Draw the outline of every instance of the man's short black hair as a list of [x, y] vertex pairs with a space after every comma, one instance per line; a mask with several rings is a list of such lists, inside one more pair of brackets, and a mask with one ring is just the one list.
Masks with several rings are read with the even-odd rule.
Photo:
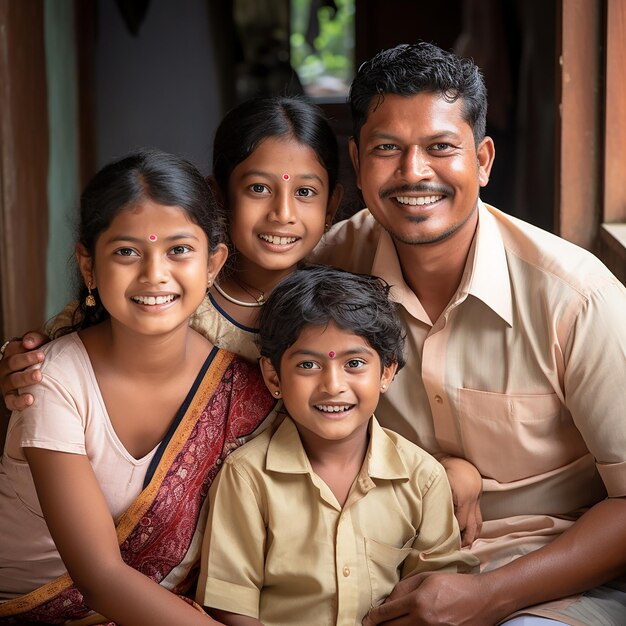
[[471, 59], [463, 59], [432, 44], [420, 41], [414, 44], [403, 44], [382, 51], [361, 65], [353, 81], [348, 99], [351, 109], [354, 139], [358, 146], [360, 131], [372, 109], [379, 105], [387, 94], [395, 94], [408, 97], [424, 92], [436, 93], [449, 102], [453, 102], [460, 98], [463, 104], [463, 116], [472, 129], [476, 146], [485, 137], [487, 104], [487, 92], [481, 72]]

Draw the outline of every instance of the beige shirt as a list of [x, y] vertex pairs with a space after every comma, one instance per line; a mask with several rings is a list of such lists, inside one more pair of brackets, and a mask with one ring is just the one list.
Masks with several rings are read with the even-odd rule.
[[318, 248], [316, 261], [335, 264], [346, 269], [381, 276], [392, 285], [392, 297], [401, 304], [400, 311], [407, 330], [407, 364], [382, 398], [378, 411], [382, 424], [395, 430], [433, 454], [442, 452], [464, 457], [477, 467], [485, 480], [481, 505], [486, 522], [481, 537], [471, 549], [492, 567], [546, 543], [565, 529], [581, 507], [589, 507], [607, 495], [626, 496], [626, 289], [591, 253], [479, 202], [479, 224], [459, 289], [440, 318], [433, 323], [405, 282], [392, 239], [365, 209], [332, 229]]
[[201, 304], [190, 320], [191, 326], [206, 337], [210, 342], [219, 347], [237, 354], [250, 361], [256, 362], [260, 355], [258, 341], [258, 330], [241, 325], [226, 313], [210, 294]]
[[370, 441], [367, 456], [343, 508], [325, 483], [314, 472], [304, 450], [297, 429], [289, 417], [277, 427], [266, 431], [228, 457], [210, 491], [211, 504], [196, 601], [210, 607], [256, 617], [266, 626], [291, 624], [318, 626], [359, 624], [370, 607], [380, 603], [402, 577], [434, 569], [463, 570], [477, 563], [468, 553], [460, 551], [459, 533], [444, 470], [435, 459], [395, 433], [382, 429], [373, 417], [370, 427]]

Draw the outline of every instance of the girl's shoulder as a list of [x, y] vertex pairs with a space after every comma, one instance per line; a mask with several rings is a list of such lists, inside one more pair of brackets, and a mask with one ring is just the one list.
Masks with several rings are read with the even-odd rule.
[[48, 374], [55, 370], [66, 371], [76, 368], [84, 371], [85, 365], [89, 361], [85, 347], [79, 337], [77, 332], [73, 332], [53, 340], [46, 344], [41, 348], [45, 355], [45, 358], [40, 367], [42, 371]]
[[201, 304], [190, 320], [191, 326], [215, 345], [221, 348], [235, 353], [252, 362], [256, 362], [259, 356], [259, 350], [257, 342], [258, 333], [256, 329], [240, 325], [223, 310], [210, 295]]

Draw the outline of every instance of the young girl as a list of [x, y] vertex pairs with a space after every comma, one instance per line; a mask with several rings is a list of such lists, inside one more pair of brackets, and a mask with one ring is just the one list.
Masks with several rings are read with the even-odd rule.
[[[192, 326], [217, 345], [255, 361], [259, 357], [256, 326], [259, 310], [274, 286], [301, 263], [316, 245], [332, 221], [344, 191], [338, 183], [338, 151], [336, 138], [320, 108], [296, 97], [266, 97], [246, 101], [229, 112], [217, 128], [213, 151], [213, 181], [225, 202], [231, 246], [231, 255], [227, 266], [192, 319]], [[42, 356], [37, 352], [18, 354], [13, 341], [11, 362], [1, 362], [0, 382], [6, 400], [13, 409], [20, 409], [32, 400], [27, 392], [15, 397], [11, 391], [40, 380], [39, 372], [16, 373], [35, 362]], [[76, 307], [71, 305], [54, 322], [48, 332], [67, 324]]]
[[384, 282], [371, 276], [355, 275], [332, 267], [314, 266], [296, 272], [277, 285], [264, 307], [260, 318], [261, 366], [268, 389], [283, 399], [287, 418], [229, 456], [210, 491], [210, 509], [196, 600], [212, 609], [217, 619], [232, 626], [275, 625], [359, 624], [369, 609], [383, 602], [401, 578], [432, 570], [465, 571], [478, 562], [471, 554], [461, 552], [460, 537], [445, 471], [430, 455], [396, 433], [381, 428], [373, 414], [381, 394], [385, 392], [404, 361], [402, 352], [404, 332]]
[[213, 153], [213, 177], [226, 202], [232, 246], [229, 262], [210, 291], [208, 300], [193, 319], [194, 325], [217, 344], [253, 360], [258, 359], [257, 320], [260, 309], [273, 288], [281, 279], [295, 270], [314, 248], [332, 221], [341, 199], [342, 189], [338, 183], [338, 152], [336, 138], [321, 110], [316, 106], [296, 98], [256, 98], [241, 104], [226, 115], [216, 132]]
[[193, 584], [206, 511], [205, 494], [223, 458], [262, 422], [274, 404], [255, 367], [231, 353], [219, 350], [189, 326], [189, 321], [226, 259], [227, 249], [222, 240], [222, 217], [207, 182], [187, 161], [158, 151], [142, 151], [102, 168], [81, 196], [80, 234], [75, 251], [84, 285], [80, 295], [82, 319], [45, 347], [42, 382], [28, 390], [34, 400], [29, 408], [12, 416], [0, 470], [0, 599], [0, 616], [15, 624], [33, 621], [58, 622], [83, 618], [91, 609], [118, 623], [143, 625], [206, 624], [213, 621], [169, 591], [184, 592]]

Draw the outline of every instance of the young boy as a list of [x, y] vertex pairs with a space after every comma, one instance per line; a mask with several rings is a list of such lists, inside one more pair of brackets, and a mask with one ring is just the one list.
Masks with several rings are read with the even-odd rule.
[[459, 532], [444, 470], [434, 458], [399, 435], [380, 427], [372, 413], [403, 362], [403, 328], [388, 297], [388, 286], [379, 279], [316, 265], [293, 273], [276, 287], [262, 310], [260, 322], [261, 369], [270, 392], [283, 399], [286, 417], [280, 424], [263, 433], [227, 458], [210, 492], [211, 501], [197, 599], [211, 610], [212, 615], [227, 625], [282, 625], [359, 624], [370, 608], [383, 602], [401, 579], [419, 572], [443, 569], [465, 571], [478, 562], [467, 553], [461, 553]]

